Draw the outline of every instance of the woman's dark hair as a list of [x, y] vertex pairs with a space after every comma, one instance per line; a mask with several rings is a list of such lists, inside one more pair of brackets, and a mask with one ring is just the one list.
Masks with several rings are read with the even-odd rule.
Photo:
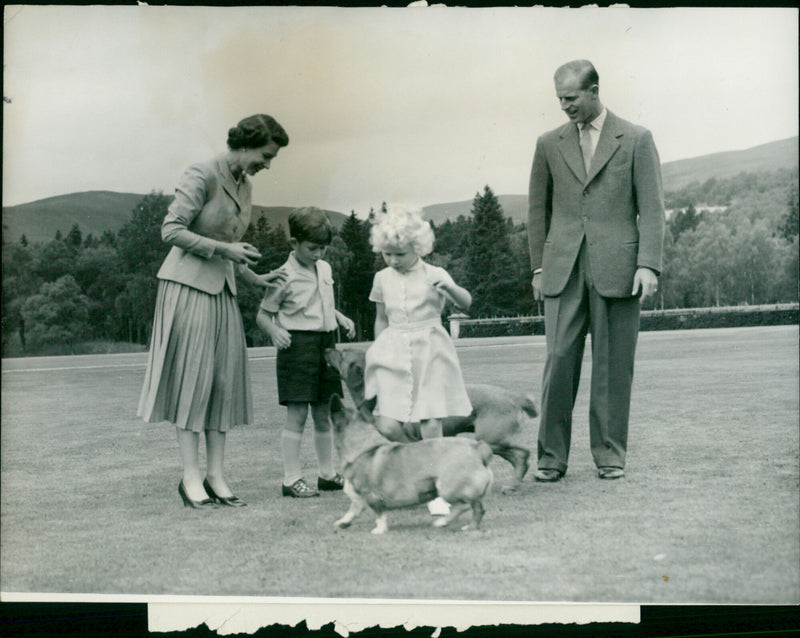
[[234, 127], [230, 128], [228, 132], [228, 146], [231, 150], [258, 148], [274, 141], [280, 147], [288, 146], [289, 140], [288, 135], [281, 125], [270, 115], [258, 114], [243, 119]]
[[314, 207], [304, 207], [292, 211], [288, 218], [288, 224], [290, 232], [290, 236], [299, 242], [308, 241], [322, 245], [326, 245], [330, 244], [333, 235], [331, 223], [326, 213], [321, 209]]

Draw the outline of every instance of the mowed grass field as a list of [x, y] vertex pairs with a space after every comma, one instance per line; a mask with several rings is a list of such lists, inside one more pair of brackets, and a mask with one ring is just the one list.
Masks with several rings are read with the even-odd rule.
[[[455, 600], [680, 603], [796, 603], [800, 601], [800, 541], [798, 442], [798, 326], [641, 333], [638, 351], [626, 479], [608, 482], [597, 480], [588, 445], [589, 348], [576, 410], [569, 472], [559, 484], [537, 484], [530, 474], [515, 495], [501, 495], [498, 488], [510, 478], [510, 466], [497, 457], [491, 462], [496, 479], [481, 532], [434, 529], [425, 507], [391, 513], [386, 536], [371, 536], [373, 521], [363, 516], [348, 530], [336, 530], [332, 523], [348, 508], [341, 493], [325, 493], [316, 500], [281, 498], [280, 433], [285, 413], [277, 404], [272, 349], [251, 350], [257, 426], [237, 429], [229, 437], [226, 460], [229, 481], [249, 507], [202, 512], [183, 508], [177, 490], [181, 470], [173, 426], [143, 424], [135, 415], [145, 364], [141, 354], [2, 361], [2, 479], [0, 581], [3, 592], [175, 595], [327, 597]], [[491, 382], [538, 395], [545, 353], [543, 337], [458, 341], [458, 350], [467, 382]], [[304, 443], [306, 477], [317, 480], [309, 422]], [[537, 421], [525, 435], [535, 456]]]

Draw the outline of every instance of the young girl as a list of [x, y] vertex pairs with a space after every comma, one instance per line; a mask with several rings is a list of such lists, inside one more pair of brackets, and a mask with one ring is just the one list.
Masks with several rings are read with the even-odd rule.
[[[379, 428], [393, 440], [404, 440], [402, 423], [419, 422], [422, 438], [442, 437], [441, 419], [450, 416], [468, 416], [472, 410], [465, 388], [455, 348], [440, 319], [447, 300], [464, 311], [470, 306], [472, 300], [469, 292], [456, 284], [444, 269], [426, 263], [420, 258], [430, 253], [433, 247], [434, 236], [429, 223], [423, 220], [418, 212], [390, 206], [386, 213], [379, 213], [371, 229], [370, 240], [373, 250], [381, 253], [388, 267], [376, 273], [369, 299], [376, 303], [375, 340], [366, 353], [365, 380], [365, 399], [378, 396], [376, 408], [379, 416]], [[439, 498], [429, 504], [430, 513], [447, 513], [447, 503]]]

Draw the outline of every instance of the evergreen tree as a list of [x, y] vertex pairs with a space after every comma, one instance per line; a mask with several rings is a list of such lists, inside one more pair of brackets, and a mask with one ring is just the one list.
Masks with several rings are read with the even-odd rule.
[[154, 278], [170, 247], [161, 238], [161, 226], [171, 199], [160, 192], [152, 192], [143, 198], [132, 212], [130, 220], [120, 229], [117, 238], [118, 250], [129, 273], [143, 272]]
[[291, 250], [287, 233], [283, 226], [277, 225], [268, 232], [266, 236], [262, 252], [262, 257], [257, 266], [262, 269], [257, 272], [264, 272], [278, 268], [286, 261]]
[[274, 228], [270, 223], [266, 215], [261, 215], [251, 225], [240, 241], [251, 243], [256, 247], [262, 255], [257, 264], [253, 266], [253, 270], [258, 273], [263, 273], [277, 268], [284, 263], [291, 249], [289, 245], [287, 235], [282, 225], [278, 224]]
[[511, 230], [509, 237], [511, 261], [514, 278], [510, 283], [513, 303], [513, 314], [520, 315], [540, 315], [543, 309], [540, 304], [534, 302], [531, 284], [532, 279], [530, 265], [530, 260], [527, 231], [523, 225]]
[[105, 246], [116, 247], [116, 237], [113, 231], [107, 229], [103, 233], [100, 239], [100, 244]]
[[337, 310], [343, 308], [342, 301], [345, 297], [344, 280], [345, 275], [352, 256], [341, 236], [337, 232], [334, 236], [326, 251], [324, 259], [331, 265], [334, 283], [334, 293]]
[[483, 194], [477, 193], [473, 200], [472, 213], [472, 221], [469, 228], [467, 258], [469, 277], [469, 289], [473, 297], [472, 316], [507, 316], [514, 313], [514, 288], [515, 274], [510, 251], [509, 228], [498, 200], [488, 184], [484, 189]]
[[76, 222], [72, 227], [65, 240], [65, 243], [69, 246], [75, 249], [79, 249], [81, 246], [83, 241], [82, 234], [80, 230], [79, 226]]
[[271, 229], [269, 221], [266, 215], [259, 215], [249, 226], [247, 230], [241, 239], [242, 242], [250, 243], [262, 252], [267, 242], [267, 237]]
[[668, 224], [675, 240], [684, 232], [694, 230], [703, 218], [703, 214], [697, 212], [694, 204], [690, 203], [687, 208], [675, 211], [670, 219]]
[[375, 259], [369, 243], [369, 223], [360, 221], [355, 215], [353, 210], [345, 221], [340, 231], [340, 236], [346, 247], [349, 254], [344, 271], [341, 298], [337, 300], [342, 312], [353, 320], [356, 326], [358, 340], [372, 339], [375, 312], [373, 303], [369, 301], [369, 293], [371, 289], [373, 276], [376, 271]]

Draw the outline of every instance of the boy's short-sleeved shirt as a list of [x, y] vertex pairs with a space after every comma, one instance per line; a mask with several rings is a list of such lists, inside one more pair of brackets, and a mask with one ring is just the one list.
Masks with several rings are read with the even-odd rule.
[[306, 268], [299, 263], [293, 251], [280, 269], [287, 274], [285, 282], [268, 286], [259, 307], [267, 313], [276, 315], [278, 324], [286, 330], [295, 330], [327, 332], [337, 329], [332, 271], [330, 265], [322, 260], [316, 261], [314, 269]]

